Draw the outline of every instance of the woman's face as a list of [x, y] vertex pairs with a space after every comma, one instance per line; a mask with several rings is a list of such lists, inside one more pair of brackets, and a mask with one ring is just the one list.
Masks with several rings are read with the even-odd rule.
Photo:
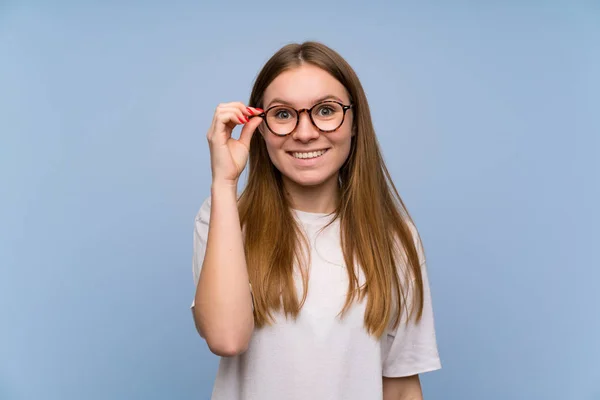
[[[263, 123], [259, 129], [264, 138], [270, 159], [283, 176], [284, 183], [303, 186], [314, 186], [328, 184], [337, 184], [339, 170], [350, 153], [353, 121], [353, 112], [350, 108], [346, 113], [343, 123], [336, 131], [324, 133], [320, 131], [313, 125], [307, 112], [302, 112], [297, 126], [289, 135], [281, 137], [273, 134]], [[266, 111], [276, 104], [299, 110], [304, 108], [308, 109], [324, 100], [333, 100], [346, 105], [350, 105], [350, 98], [344, 86], [327, 72], [313, 65], [306, 64], [282, 73], [268, 86], [264, 94], [263, 107]], [[327, 125], [327, 120], [333, 111], [325, 105], [317, 108], [312, 112], [315, 119], [321, 119], [323, 125]], [[277, 115], [276, 123], [295, 120], [285, 110]]]

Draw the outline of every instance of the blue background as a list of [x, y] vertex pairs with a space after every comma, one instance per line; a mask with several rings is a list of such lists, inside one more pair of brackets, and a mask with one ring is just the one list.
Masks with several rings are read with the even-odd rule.
[[599, 227], [600, 181], [600, 7], [598, 2], [457, 2], [438, 4], [343, 2], [66, 2], [1, 2], [0, 11], [0, 399], [208, 399], [218, 362], [195, 331], [189, 307], [194, 293], [191, 264], [193, 218], [211, 185], [206, 133], [218, 102], [246, 101], [255, 75], [272, 53], [287, 42], [317, 39], [335, 48], [352, 64], [364, 84], [386, 161], [422, 235], [427, 251], [442, 369], [422, 377], [426, 399], [600, 399]]

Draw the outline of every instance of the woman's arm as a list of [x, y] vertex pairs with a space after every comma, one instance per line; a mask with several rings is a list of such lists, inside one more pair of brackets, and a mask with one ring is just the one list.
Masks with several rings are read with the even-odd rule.
[[194, 317], [197, 329], [202, 337], [204, 337], [210, 349], [214, 354], [227, 357], [243, 353], [247, 348], [254, 326], [251, 296], [238, 210], [236, 190], [236, 186], [213, 182], [211, 189], [211, 198], [210, 221], [205, 253], [195, 295]]
[[383, 377], [383, 400], [423, 400], [422, 392], [420, 383], [419, 374], [407, 377], [399, 377], [393, 378]]

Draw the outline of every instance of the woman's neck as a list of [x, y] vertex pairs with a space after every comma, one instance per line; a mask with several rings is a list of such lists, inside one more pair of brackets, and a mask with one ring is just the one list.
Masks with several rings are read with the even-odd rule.
[[337, 208], [339, 201], [340, 193], [337, 175], [319, 185], [311, 186], [303, 186], [284, 178], [284, 189], [293, 209], [311, 213], [332, 213]]

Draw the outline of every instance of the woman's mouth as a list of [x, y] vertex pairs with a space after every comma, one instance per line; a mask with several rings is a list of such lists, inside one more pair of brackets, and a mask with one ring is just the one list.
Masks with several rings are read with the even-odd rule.
[[289, 154], [293, 157], [297, 159], [313, 159], [318, 158], [325, 154], [328, 150], [329, 149], [325, 149], [321, 150], [308, 152], [289, 152]]

